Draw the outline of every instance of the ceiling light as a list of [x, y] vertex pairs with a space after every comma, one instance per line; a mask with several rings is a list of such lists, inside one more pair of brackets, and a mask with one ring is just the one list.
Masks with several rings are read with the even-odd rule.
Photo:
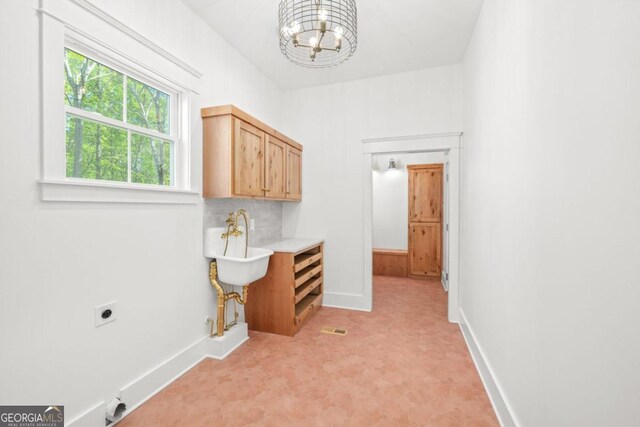
[[355, 0], [281, 0], [279, 8], [280, 47], [283, 54], [291, 61], [302, 66], [314, 68], [320, 68], [332, 66], [342, 63], [351, 57], [356, 50], [357, 42], [357, 11]]

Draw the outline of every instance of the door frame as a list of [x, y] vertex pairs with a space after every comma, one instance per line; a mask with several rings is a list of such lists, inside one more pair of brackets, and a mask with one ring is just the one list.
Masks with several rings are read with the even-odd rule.
[[449, 209], [450, 203], [449, 176], [450, 164], [449, 159], [443, 164], [444, 170], [444, 178], [443, 201], [443, 242], [442, 265], [441, 282], [445, 291], [449, 291], [449, 232], [450, 213]]
[[449, 181], [448, 207], [449, 217], [445, 222], [449, 224], [449, 236], [448, 253], [442, 255], [447, 257], [449, 270], [448, 293], [448, 320], [456, 324], [459, 320], [459, 296], [460, 292], [459, 273], [459, 261], [460, 253], [459, 242], [460, 220], [460, 151], [462, 132], [445, 133], [366, 139], [362, 140], [363, 150], [364, 204], [363, 208], [364, 296], [369, 307], [373, 307], [373, 272], [372, 257], [373, 245], [372, 240], [373, 228], [373, 155], [378, 154], [383, 154], [431, 152], [443, 152], [447, 157]]

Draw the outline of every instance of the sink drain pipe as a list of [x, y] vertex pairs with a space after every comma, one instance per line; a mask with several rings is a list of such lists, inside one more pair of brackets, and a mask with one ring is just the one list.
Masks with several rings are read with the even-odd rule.
[[248, 286], [243, 286], [242, 296], [236, 292], [232, 292], [226, 293], [220, 284], [217, 277], [217, 264], [215, 260], [211, 260], [210, 265], [209, 277], [212, 287], [217, 291], [217, 321], [207, 317], [207, 321], [210, 325], [210, 337], [221, 337], [224, 335], [225, 325], [224, 317], [226, 301], [233, 299], [238, 303], [242, 305], [246, 304], [248, 293]]

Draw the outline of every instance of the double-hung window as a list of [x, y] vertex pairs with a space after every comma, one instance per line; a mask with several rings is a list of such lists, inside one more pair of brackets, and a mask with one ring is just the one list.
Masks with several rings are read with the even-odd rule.
[[89, 2], [64, 2], [49, 0], [40, 2], [40, 84], [41, 172], [39, 182], [41, 200], [48, 202], [63, 202], [159, 204], [197, 204], [201, 200], [192, 176], [191, 111], [193, 96], [198, 93], [202, 73], [161, 46]]
[[103, 63], [75, 50], [64, 48], [64, 83], [66, 174], [67, 179], [84, 180], [172, 187], [176, 186], [176, 153], [178, 142], [178, 94], [156, 84], [135, 77], [125, 71]]

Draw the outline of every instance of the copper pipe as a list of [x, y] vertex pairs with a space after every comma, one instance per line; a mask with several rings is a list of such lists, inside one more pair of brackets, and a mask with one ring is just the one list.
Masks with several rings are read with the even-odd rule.
[[220, 337], [224, 335], [224, 324], [225, 298], [225, 292], [220, 284], [217, 279], [217, 264], [215, 260], [210, 261], [210, 269], [209, 276], [212, 287], [216, 290], [217, 294], [217, 323], [216, 334], [213, 333], [214, 327], [214, 323], [212, 319], [209, 319], [211, 327], [210, 333], [210, 337], [216, 336]]
[[248, 295], [248, 291], [249, 285], [244, 285], [243, 288], [242, 296], [240, 296], [240, 294], [236, 292], [232, 292], [225, 294], [225, 301], [228, 300], [233, 299], [237, 302], [242, 305], [245, 305], [247, 300]]
[[[217, 264], [215, 260], [210, 261], [210, 269], [209, 276], [212, 287], [217, 291], [217, 318], [215, 322], [210, 318], [207, 319], [210, 324], [210, 338], [224, 336], [225, 326], [224, 318], [226, 301], [234, 299], [233, 300], [242, 305], [246, 304], [248, 296], [248, 285], [243, 286], [242, 296], [236, 292], [225, 293], [217, 278]], [[216, 331], [214, 334], [214, 323], [216, 326]]]

